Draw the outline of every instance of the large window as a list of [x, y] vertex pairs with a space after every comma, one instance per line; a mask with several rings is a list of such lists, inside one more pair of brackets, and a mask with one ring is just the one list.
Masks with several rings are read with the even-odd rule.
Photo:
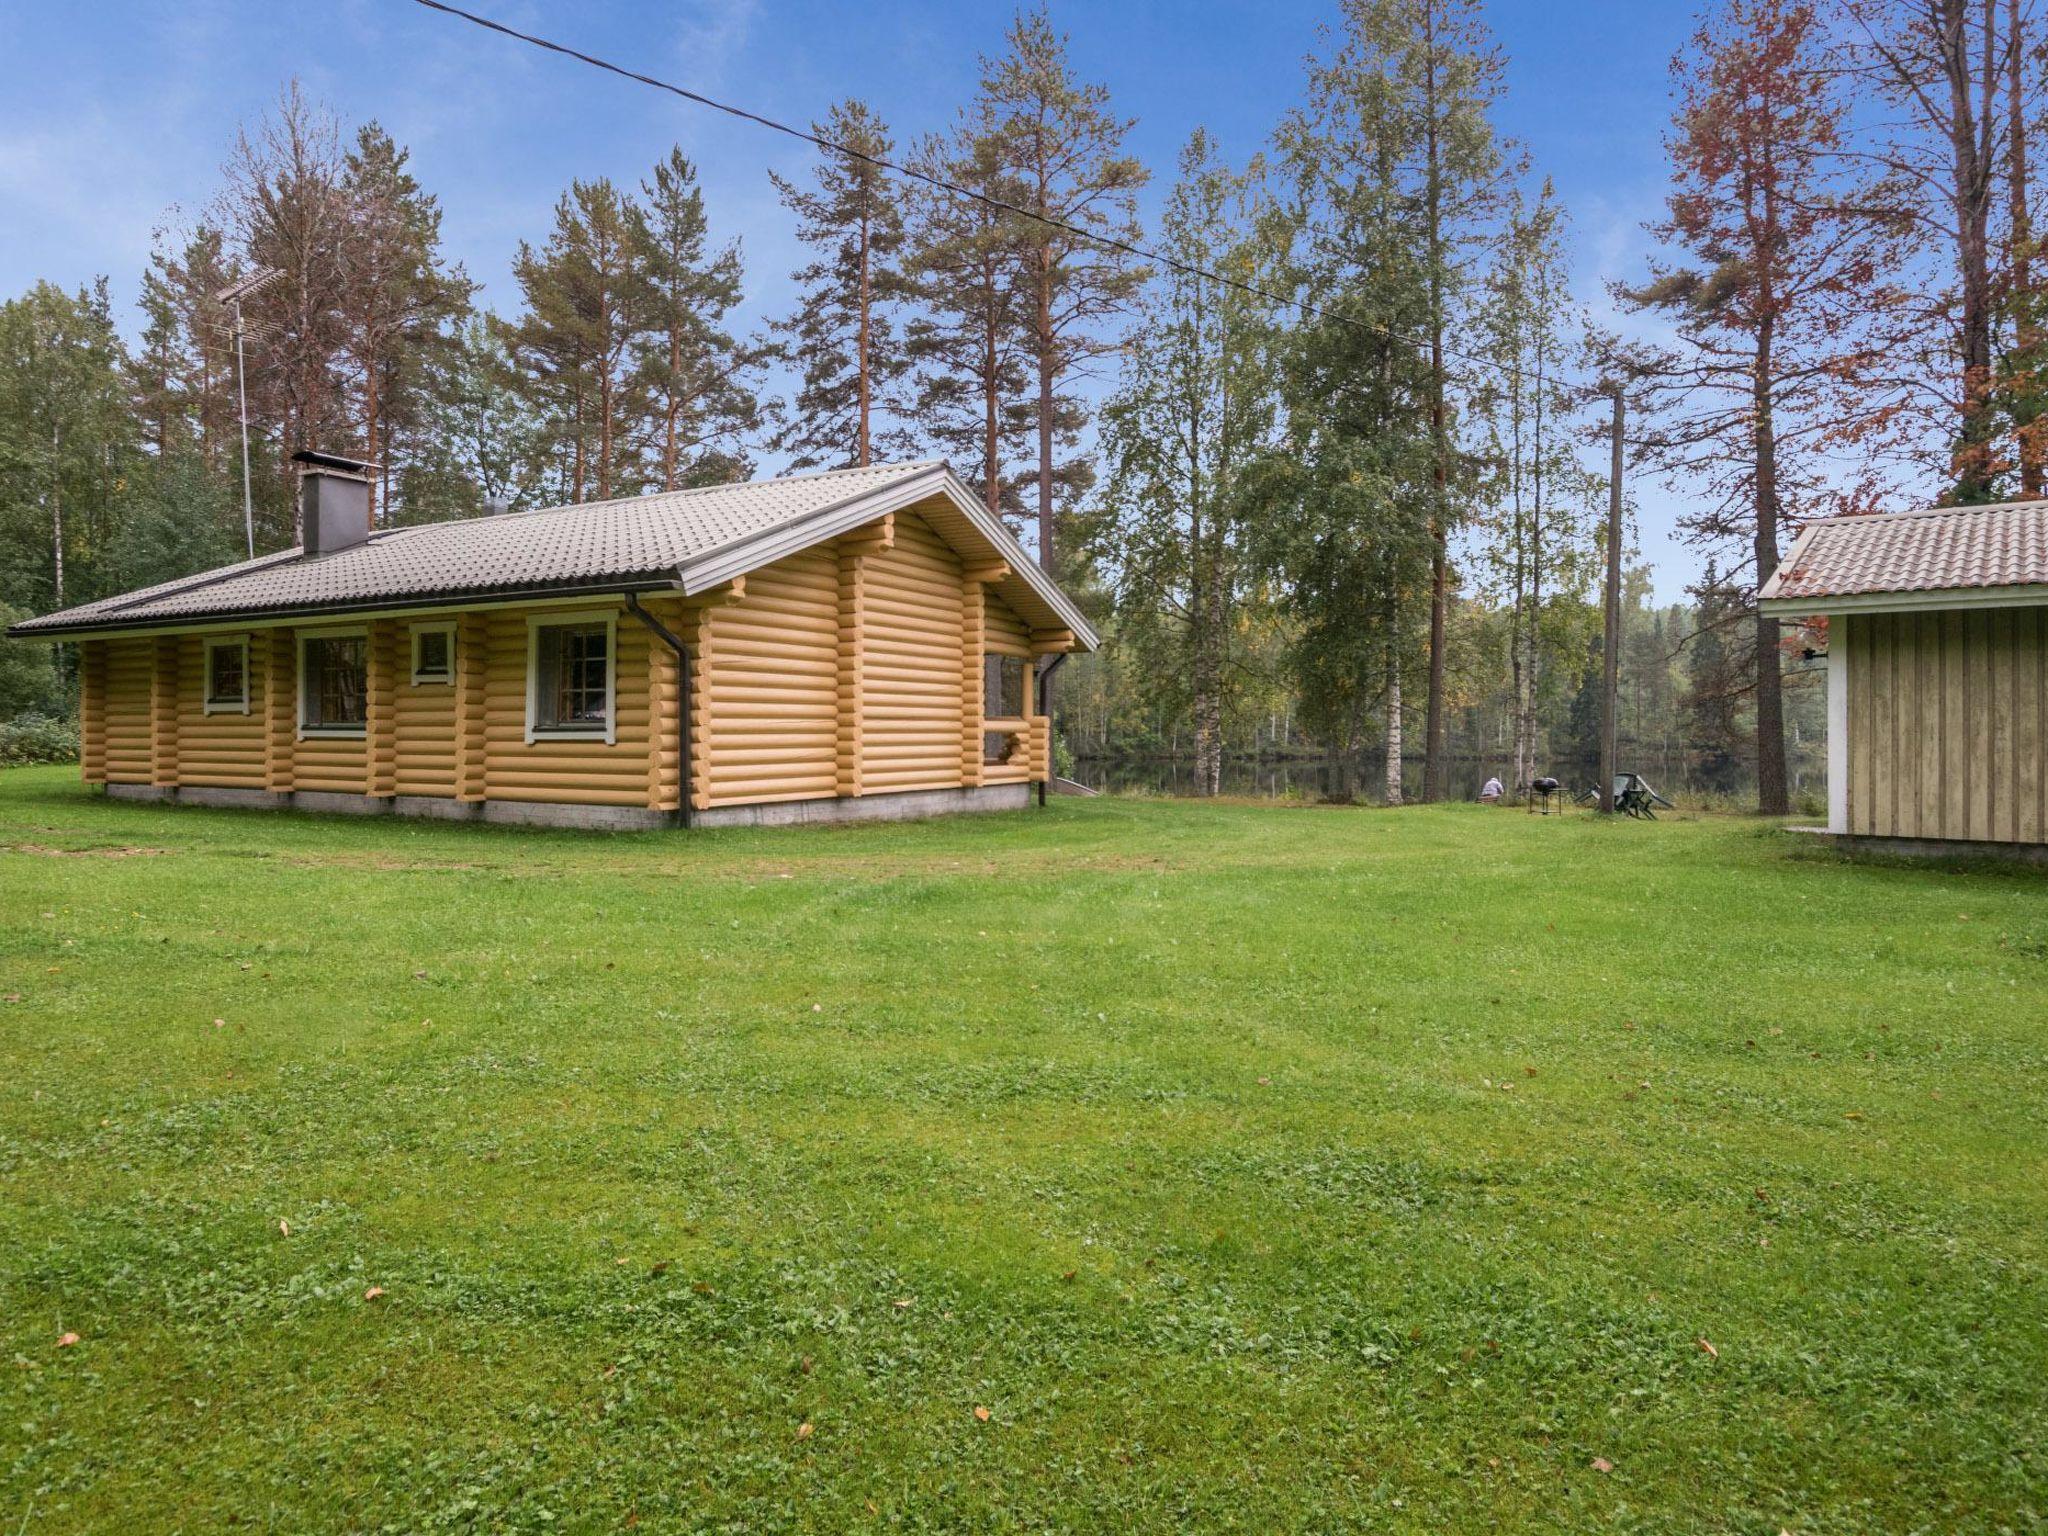
[[[1005, 654], [989, 653], [984, 656], [984, 718], [988, 721], [1020, 721], [1026, 716], [1026, 662], [1024, 658]], [[984, 761], [992, 765], [1007, 762], [1018, 746], [1017, 731], [988, 730], [984, 732]]]
[[359, 634], [306, 636], [301, 642], [301, 730], [309, 734], [359, 735], [364, 732], [366, 685], [366, 638]]
[[529, 687], [529, 736], [595, 736], [613, 740], [614, 624], [610, 614], [546, 622], [535, 620], [531, 628]]
[[248, 682], [248, 641], [245, 636], [210, 638], [205, 641], [205, 691], [203, 702], [203, 713], [248, 713], [250, 708]]

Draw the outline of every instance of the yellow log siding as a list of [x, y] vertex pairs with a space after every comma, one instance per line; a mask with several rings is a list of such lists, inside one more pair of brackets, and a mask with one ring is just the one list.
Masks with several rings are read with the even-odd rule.
[[151, 782], [152, 765], [150, 700], [154, 677], [154, 641], [147, 639], [120, 639], [106, 642], [107, 654], [105, 765], [108, 783], [145, 784]]
[[1848, 691], [1847, 831], [1857, 835], [2013, 842], [2048, 841], [2048, 774], [2043, 774], [2044, 724], [2048, 724], [2048, 609], [2035, 607], [1919, 614], [1855, 614], [1835, 617], [1830, 644], [1845, 649]]
[[963, 694], [961, 648], [965, 606], [961, 560], [918, 515], [897, 514], [893, 545], [864, 558], [865, 651], [860, 705], [862, 717], [860, 770], [863, 792], [872, 793], [958, 787], [962, 783], [961, 760]]
[[[584, 604], [367, 618], [353, 624], [248, 629], [248, 710], [205, 710], [206, 642], [227, 630], [81, 643], [81, 771], [92, 781], [490, 801], [556, 802], [674, 811], [682, 798], [678, 668], [672, 651], [614, 597]], [[1032, 717], [1011, 763], [982, 765], [984, 651], [1021, 655], [1034, 672], [1039, 640], [983, 575], [999, 567], [968, 567], [921, 515], [900, 512], [691, 599], [662, 593], [642, 604], [691, 649], [691, 804], [696, 808], [1021, 782], [1044, 774], [1046, 722]], [[612, 738], [528, 739], [530, 632], [534, 621], [573, 621], [603, 614], [613, 626]], [[366, 636], [365, 725], [360, 736], [301, 733], [300, 648], [304, 635], [338, 631]], [[414, 633], [424, 627], [452, 628], [452, 682], [413, 682]]]
[[264, 679], [261, 674], [260, 638], [238, 633], [216, 637], [232, 643], [249, 642], [249, 663], [245, 673], [249, 704], [248, 713], [231, 707], [208, 713], [205, 706], [207, 654], [207, 639], [198, 635], [177, 636], [177, 715], [178, 763], [174, 783], [199, 786], [262, 789], [265, 785], [266, 749], [264, 706]]
[[392, 793], [403, 796], [453, 798], [456, 787], [456, 726], [460, 672], [459, 639], [451, 640], [451, 658], [457, 666], [455, 681], [413, 683], [412, 670], [417, 629], [450, 629], [451, 620], [420, 620], [395, 626], [394, 775]]
[[107, 645], [102, 641], [88, 641], [81, 644], [79, 663], [80, 691], [80, 748], [81, 776], [86, 783], [104, 783], [106, 778], [106, 711]]
[[708, 723], [698, 744], [706, 759], [709, 806], [833, 797], [838, 793], [840, 573], [837, 551], [828, 548], [806, 551], [749, 574], [741, 597], [708, 610], [713, 662], [697, 680]]
[[606, 612], [615, 616], [614, 717], [613, 741], [598, 736], [526, 741], [530, 616], [569, 621], [569, 612], [553, 615], [544, 610], [503, 610], [489, 614], [485, 660], [484, 767], [487, 799], [645, 807], [647, 799], [648, 698], [646, 673], [648, 632], [614, 600], [573, 612]]

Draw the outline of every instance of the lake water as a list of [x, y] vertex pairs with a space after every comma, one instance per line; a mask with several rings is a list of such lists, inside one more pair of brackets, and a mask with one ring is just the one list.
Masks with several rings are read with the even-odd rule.
[[[1624, 761], [1621, 770], [1640, 772], [1660, 793], [1683, 808], [1687, 802], [1754, 803], [1756, 785], [1754, 766], [1737, 760], [1710, 765], [1675, 759], [1665, 763]], [[1226, 760], [1222, 772], [1224, 794], [1235, 796], [1326, 799], [1340, 780], [1339, 764], [1328, 759]], [[1181, 796], [1192, 794], [1193, 764], [1180, 759], [1081, 760], [1075, 766], [1078, 781], [1108, 793], [1136, 793]], [[1488, 776], [1510, 777], [1507, 763], [1455, 758], [1449, 765], [1449, 794], [1453, 799], [1474, 800]], [[1353, 763], [1350, 779], [1354, 795], [1361, 800], [1379, 800], [1384, 765], [1376, 758]], [[1597, 763], [1566, 762], [1543, 769], [1575, 794], [1598, 783]], [[1796, 762], [1791, 767], [1795, 803], [1802, 794], [1825, 799], [1825, 769]], [[1413, 798], [1421, 793], [1422, 761], [1414, 757], [1403, 763], [1404, 797]]]

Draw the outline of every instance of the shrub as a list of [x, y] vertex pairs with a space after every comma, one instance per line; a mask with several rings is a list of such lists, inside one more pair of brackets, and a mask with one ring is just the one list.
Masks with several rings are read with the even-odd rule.
[[0, 766], [19, 766], [76, 762], [79, 755], [79, 736], [75, 722], [35, 713], [26, 713], [6, 722], [0, 722]]

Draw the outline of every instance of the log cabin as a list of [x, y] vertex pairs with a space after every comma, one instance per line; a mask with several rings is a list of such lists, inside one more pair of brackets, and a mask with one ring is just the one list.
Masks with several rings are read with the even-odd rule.
[[1079, 609], [943, 462], [877, 466], [412, 526], [371, 529], [367, 465], [329, 455], [300, 453], [300, 546], [21, 622], [8, 633], [77, 643], [82, 776], [115, 797], [628, 829], [913, 816], [1021, 807], [1053, 777], [1045, 687], [1067, 654], [1099, 643]]
[[1829, 812], [1827, 834], [1845, 844], [1911, 854], [1977, 853], [2048, 860], [2048, 502], [2035, 501], [1828, 519], [1809, 523], [1760, 593], [1760, 610], [1782, 620], [1825, 620]]

